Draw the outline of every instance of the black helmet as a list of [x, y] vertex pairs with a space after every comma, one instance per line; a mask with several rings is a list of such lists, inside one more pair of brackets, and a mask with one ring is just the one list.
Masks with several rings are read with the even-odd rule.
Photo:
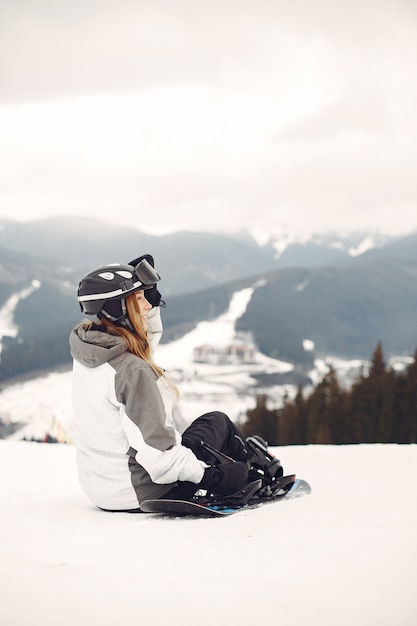
[[115, 323], [122, 324], [127, 316], [126, 312], [125, 297], [137, 291], [149, 289], [153, 287], [160, 277], [145, 257], [136, 266], [125, 264], [112, 264], [101, 266], [93, 270], [80, 281], [77, 296], [82, 312], [88, 315], [103, 315]]

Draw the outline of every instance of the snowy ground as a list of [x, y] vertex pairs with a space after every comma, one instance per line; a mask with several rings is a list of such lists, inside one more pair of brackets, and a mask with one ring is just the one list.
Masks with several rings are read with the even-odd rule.
[[283, 626], [415, 626], [417, 620], [416, 568], [417, 558], [417, 494], [414, 482], [417, 476], [417, 445], [310, 446], [275, 449], [286, 468], [311, 481], [313, 494], [300, 499], [267, 506], [223, 519], [166, 519], [151, 515], [110, 514], [95, 509], [81, 491], [77, 481], [73, 446], [4, 441], [0, 443], [0, 491], [2, 506], [0, 521], [0, 587], [2, 591], [0, 623], [5, 626], [25, 626], [35, 624], [71, 626], [128, 624], [170, 625], [228, 625], [279, 624]]
[[[0, 394], [0, 419], [27, 425], [7, 441], [0, 441], [0, 495], [2, 505], [0, 519], [0, 625], [23, 626], [34, 624], [73, 626], [143, 624], [152, 626], [225, 625], [250, 626], [261, 623], [285, 626], [413, 626], [417, 623], [416, 571], [417, 567], [417, 493], [414, 482], [417, 477], [417, 445], [323, 446], [290, 447], [275, 450], [287, 470], [309, 480], [314, 490], [310, 496], [242, 513], [227, 519], [202, 520], [182, 519], [167, 520], [151, 515], [108, 514], [95, 509], [83, 494], [77, 480], [73, 446], [45, 445], [12, 440], [23, 436], [43, 438], [46, 431], [62, 440], [71, 439], [70, 371], [6, 387]], [[234, 324], [245, 308], [252, 291], [246, 290], [236, 294], [227, 313], [209, 324], [204, 322], [181, 340], [158, 348], [157, 361], [177, 376], [185, 419], [192, 419], [204, 411], [217, 408], [236, 418], [253, 402], [252, 371], [286, 371], [288, 365], [257, 354], [257, 363], [248, 366], [193, 364], [192, 349], [205, 341], [228, 343], [234, 339]], [[10, 307], [7, 324], [0, 327], [15, 333]], [[348, 371], [353, 365], [341, 363], [339, 369]], [[323, 364], [318, 364], [316, 375], [322, 375]]]

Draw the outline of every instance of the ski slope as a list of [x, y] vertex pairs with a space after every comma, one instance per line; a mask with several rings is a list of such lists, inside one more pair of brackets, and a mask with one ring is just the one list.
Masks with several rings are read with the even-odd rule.
[[[0, 441], [0, 589], [0, 625], [25, 626], [32, 624], [72, 626], [143, 624], [150, 626], [251, 626], [261, 623], [284, 626], [415, 626], [417, 620], [416, 568], [417, 558], [417, 493], [414, 482], [417, 476], [417, 445], [306, 446], [274, 449], [288, 473], [295, 472], [310, 482], [314, 491], [310, 496], [245, 512], [226, 519], [164, 519], [151, 515], [109, 514], [95, 509], [81, 491], [77, 480], [74, 448], [69, 445], [46, 445], [17, 441], [23, 437], [43, 438], [47, 431], [61, 440], [71, 440], [70, 372], [52, 372], [47, 376], [9, 386], [0, 393], [0, 418], [25, 425], [7, 441]], [[226, 314], [209, 323], [204, 322], [179, 341], [158, 347], [157, 360], [177, 376], [185, 422], [212, 408], [226, 411], [234, 420], [254, 402], [253, 389], [248, 390], [254, 370], [285, 372], [289, 366], [258, 354], [254, 364], [216, 366], [192, 362], [192, 349], [209, 338], [219, 344], [234, 341], [234, 323], [245, 309], [252, 291], [244, 290], [235, 295]], [[8, 309], [8, 324], [3, 324], [4, 335], [15, 331]], [[348, 370], [353, 364], [340, 364], [337, 371]], [[323, 364], [317, 364], [317, 376], [323, 373]]]
[[70, 626], [132, 624], [193, 626], [270, 624], [286, 626], [413, 626], [417, 623], [416, 565], [417, 559], [417, 493], [414, 482], [417, 475], [417, 445], [314, 446], [274, 448], [288, 473], [295, 471], [310, 482], [314, 490], [310, 496], [249, 511], [224, 519], [166, 519], [151, 515], [107, 514], [94, 508], [79, 488], [75, 466], [75, 448], [67, 445], [45, 445], [26, 442], [0, 441], [0, 494], [2, 506], [0, 520], [0, 587], [2, 591], [0, 623], [5, 626], [23, 626], [34, 624]]
[[[228, 310], [214, 320], [201, 322], [191, 331], [176, 341], [158, 345], [155, 354], [156, 362], [166, 370], [179, 389], [181, 399], [178, 409], [177, 421], [184, 428], [200, 415], [210, 410], [224, 411], [235, 423], [245, 419], [247, 411], [256, 405], [256, 394], [266, 392], [270, 406], [280, 406], [285, 395], [291, 398], [296, 394], [296, 386], [287, 384], [262, 388], [253, 377], [258, 373], [282, 374], [292, 370], [294, 365], [266, 356], [257, 350], [252, 362], [204, 363], [194, 361], [193, 354], [195, 348], [208, 343], [219, 348], [233, 344], [238, 338], [235, 331], [236, 322], [244, 312], [258, 283], [254, 287], [236, 292], [231, 299]], [[43, 439], [47, 433], [61, 441], [71, 441], [72, 424], [71, 387], [72, 372], [52, 372], [34, 379], [15, 383], [4, 388], [0, 393], [0, 419], [7, 423], [15, 423], [21, 426], [13, 436], [14, 439]], [[330, 362], [342, 379], [349, 380], [365, 363], [358, 361], [343, 361], [328, 358], [328, 363], [316, 358], [314, 369], [309, 372], [310, 377], [316, 384], [328, 370]], [[309, 351], [314, 349], [314, 343], [305, 338], [304, 343]], [[0, 317], [0, 341], [2, 328], [7, 326], [6, 321]]]

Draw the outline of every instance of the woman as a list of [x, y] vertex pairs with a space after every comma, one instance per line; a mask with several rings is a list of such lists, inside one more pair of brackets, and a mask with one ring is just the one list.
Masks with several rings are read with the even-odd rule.
[[[153, 258], [145, 255], [127, 264], [112, 264], [99, 267], [85, 276], [79, 284], [78, 299], [83, 313], [96, 316], [95, 321], [83, 321], [70, 334], [73, 368], [74, 441], [77, 448], [77, 462], [81, 485], [94, 504], [102, 509], [114, 511], [140, 511], [140, 503], [147, 499], [168, 498], [191, 499], [196, 491], [203, 489], [214, 495], [234, 493], [244, 488], [254, 476], [250, 461], [262, 455], [264, 467], [259, 462], [255, 469], [263, 479], [283, 475], [279, 461], [269, 455], [259, 454], [259, 450], [250, 450], [241, 432], [224, 413], [214, 412], [199, 417], [181, 436], [175, 426], [172, 410], [178, 392], [165, 373], [153, 360], [152, 343], [157, 343], [162, 331], [159, 308], [163, 303], [155, 284], [161, 279], [153, 267]], [[202, 442], [232, 458], [221, 464]]]

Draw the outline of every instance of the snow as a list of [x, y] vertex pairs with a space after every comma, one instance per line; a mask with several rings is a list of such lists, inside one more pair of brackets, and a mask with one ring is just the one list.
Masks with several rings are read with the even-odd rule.
[[308, 279], [304, 279], [302, 282], [297, 284], [293, 289], [295, 291], [300, 292], [304, 291], [305, 288], [309, 286], [310, 282], [310, 280]]
[[25, 424], [11, 437], [15, 439], [32, 438], [43, 439], [47, 433], [56, 437], [64, 442], [68, 436], [61, 437], [63, 428], [70, 435], [72, 420], [71, 387], [72, 371], [65, 372], [52, 372], [47, 375], [8, 386], [0, 393], [0, 418], [5, 422]]
[[[155, 355], [156, 361], [165, 368], [180, 390], [180, 411], [184, 427], [199, 415], [207, 411], [207, 407], [225, 412], [235, 421], [245, 415], [247, 410], [255, 405], [256, 390], [260, 391], [252, 375], [256, 373], [283, 373], [294, 369], [292, 365], [256, 352], [253, 362], [214, 364], [193, 362], [193, 349], [208, 342], [219, 349], [236, 342], [235, 322], [245, 311], [254, 291], [262, 283], [258, 282], [253, 288], [244, 289], [233, 294], [228, 311], [214, 320], [199, 323], [196, 328], [178, 340], [158, 346]], [[8, 386], [0, 393], [0, 419], [6, 422], [26, 424], [12, 437], [16, 439], [29, 438], [43, 439], [47, 432], [61, 441], [71, 441], [71, 372], [53, 372], [47, 376]], [[286, 392], [291, 397], [291, 389], [288, 385], [268, 390], [278, 403]]]
[[274, 448], [288, 472], [295, 471], [310, 482], [314, 490], [309, 496], [252, 510], [224, 519], [168, 519], [150, 515], [110, 514], [94, 509], [77, 484], [74, 446], [0, 441], [0, 495], [3, 507], [0, 522], [0, 584], [2, 591], [0, 621], [4, 626], [98, 624], [102, 626], [129, 623], [188, 625], [236, 624], [248, 626], [262, 622], [294, 626], [316, 625], [323, 626], [415, 626], [417, 615], [417, 597], [415, 591], [417, 497], [414, 481], [417, 474], [417, 445], [314, 446]]
[[[235, 293], [231, 300], [228, 311], [214, 320], [199, 323], [196, 328], [178, 340], [157, 346], [155, 358], [159, 365], [163, 366], [180, 390], [179, 420], [184, 428], [194, 419], [208, 410], [219, 410], [228, 414], [234, 422], [244, 420], [247, 411], [255, 406], [257, 394], [266, 393], [270, 408], [281, 406], [284, 396], [291, 398], [295, 396], [297, 389], [295, 385], [278, 385], [262, 388], [253, 376], [258, 373], [284, 373], [293, 370], [292, 364], [268, 357], [256, 350], [252, 362], [198, 363], [193, 361], [193, 352], [195, 348], [208, 343], [217, 347], [222, 347], [241, 341], [246, 346], [251, 339], [247, 337], [241, 339], [235, 333], [235, 322], [244, 313], [253, 293], [262, 283], [258, 282], [254, 286]], [[62, 442], [71, 442], [72, 409], [71, 404], [71, 371], [61, 372], [52, 372], [45, 376], [7, 386], [0, 393], [0, 419], [6, 423], [18, 423], [24, 425], [10, 438], [15, 439], [43, 439], [47, 433]], [[345, 360], [329, 356], [325, 360], [316, 358], [312, 369], [308, 373], [315, 386], [331, 368], [335, 369], [344, 384], [351, 384], [363, 368], [367, 368], [369, 363], [358, 360]], [[391, 358], [389, 366], [400, 370], [414, 360], [410, 357], [399, 356]], [[314, 341], [306, 338], [302, 343], [304, 349], [314, 352]], [[10, 317], [9, 327], [14, 323]]]
[[[193, 361], [193, 349], [208, 342], [217, 347], [224, 347], [233, 343], [236, 339], [235, 328], [235, 323], [244, 313], [255, 289], [263, 284], [260, 280], [253, 288], [247, 288], [235, 293], [231, 300], [228, 311], [214, 320], [197, 323], [197, 327], [178, 340], [158, 346], [156, 357], [167, 369], [180, 367], [184, 370], [189, 369], [194, 373], [199, 368]], [[294, 368], [291, 364], [267, 357], [259, 352], [256, 355], [257, 363], [261, 368], [251, 365], [248, 369], [265, 371], [265, 366], [271, 367], [273, 371], [285, 372]], [[206, 373], [215, 370], [219, 375], [219, 368], [209, 367], [203, 368]], [[224, 372], [236, 371], [236, 367], [231, 368], [225, 367]]]
[[303, 347], [305, 351], [314, 351], [315, 347], [314, 341], [308, 339], [304, 339], [302, 343], [303, 343]]
[[[417, 621], [417, 599], [415, 591], [417, 496], [414, 481], [417, 474], [417, 445], [308, 446], [273, 449], [289, 474], [294, 472], [311, 483], [314, 492], [306, 497], [241, 513], [226, 519], [166, 519], [151, 515], [110, 514], [97, 510], [81, 491], [77, 478], [73, 445], [46, 445], [19, 441], [23, 436], [41, 438], [48, 432], [61, 441], [71, 441], [70, 372], [55, 373], [8, 387], [0, 393], [0, 419], [27, 424], [6, 441], [0, 441], [0, 496], [2, 504], [0, 520], [0, 587], [2, 591], [0, 623], [9, 626], [33, 624], [73, 626], [137, 623], [157, 625], [230, 625], [249, 626], [262, 622], [294, 626], [413, 626]], [[254, 399], [253, 374], [258, 371], [285, 372], [292, 366], [257, 353], [254, 363], [211, 365], [192, 362], [193, 348], [208, 341], [228, 343], [235, 340], [234, 323], [245, 309], [253, 291], [245, 290], [236, 294], [227, 313], [211, 323], [204, 322], [179, 341], [157, 347], [157, 361], [178, 379], [183, 413], [188, 420], [216, 407], [236, 419]], [[328, 369], [328, 364], [317, 360], [315, 371], [317, 377]], [[352, 363], [335, 363], [340, 369], [351, 369]]]
[[353, 257], [359, 256], [372, 249], [376, 247], [376, 244], [373, 237], [370, 235], [364, 238], [355, 249], [354, 247], [349, 248], [349, 254]]
[[193, 349], [209, 341], [211, 344], [219, 346], [227, 345], [233, 341], [235, 333], [235, 323], [237, 319], [243, 315], [252, 296], [254, 288], [248, 288], [235, 293], [232, 298], [227, 312], [219, 317], [214, 321], [204, 321], [197, 324], [196, 328], [177, 341], [172, 342], [158, 346], [158, 359], [163, 362], [165, 367], [177, 367], [179, 364], [192, 366], [193, 353]]
[[12, 337], [16, 337], [18, 333], [18, 329], [14, 321], [14, 313], [19, 302], [20, 301], [28, 297], [37, 289], [41, 288], [41, 283], [37, 280], [33, 280], [30, 286], [23, 289], [19, 292], [10, 296], [3, 306], [0, 309], [0, 353], [1, 355], [2, 348], [1, 339], [6, 336]]
[[[197, 363], [193, 361], [193, 352], [195, 348], [207, 343], [218, 348], [225, 347], [236, 341], [235, 326], [236, 320], [243, 315], [255, 289], [263, 283], [259, 282], [252, 288], [243, 289], [233, 295], [228, 311], [214, 320], [201, 322], [190, 332], [178, 340], [157, 346], [156, 359], [167, 371], [179, 388], [181, 399], [181, 411], [185, 423], [189, 423], [197, 416], [206, 412], [208, 398], [212, 410], [223, 410], [236, 422], [249, 409], [255, 405], [254, 379], [250, 375], [261, 372], [276, 373], [283, 373], [294, 369], [291, 364], [268, 357], [256, 351], [254, 363], [229, 363], [223, 364]], [[282, 398], [286, 390], [282, 388], [277, 392]]]

